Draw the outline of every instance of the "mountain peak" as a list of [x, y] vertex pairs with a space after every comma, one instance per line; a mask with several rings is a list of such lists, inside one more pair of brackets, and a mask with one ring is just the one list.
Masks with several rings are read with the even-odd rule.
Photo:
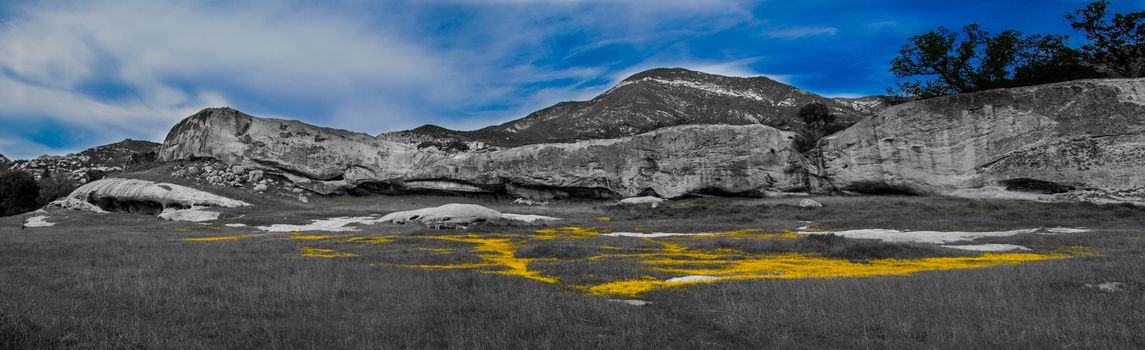
[[777, 84], [781, 83], [765, 76], [743, 77], [727, 76], [697, 71], [677, 67], [675, 68], [656, 68], [643, 71], [632, 75], [621, 81], [620, 85], [636, 82], [648, 79], [671, 80], [710, 81], [723, 81], [732, 82], [736, 81], [769, 82]]
[[614, 138], [635, 135], [664, 127], [691, 124], [726, 124], [735, 125], [762, 124], [789, 131], [796, 130], [803, 122], [796, 115], [799, 108], [810, 103], [821, 103], [829, 106], [847, 123], [861, 119], [864, 114], [853, 109], [848, 104], [817, 95], [764, 77], [743, 78], [722, 76], [680, 68], [658, 68], [640, 72], [625, 79], [606, 92], [587, 101], [570, 101], [558, 103], [517, 120], [472, 131], [454, 131], [434, 126], [424, 126], [417, 129], [384, 134], [380, 137], [404, 142], [428, 139], [446, 139], [466, 141], [482, 141], [499, 146], [517, 146], [536, 143], [569, 142], [588, 139]]

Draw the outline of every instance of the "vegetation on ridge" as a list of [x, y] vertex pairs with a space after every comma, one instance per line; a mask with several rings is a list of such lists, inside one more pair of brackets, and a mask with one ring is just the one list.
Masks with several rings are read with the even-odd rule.
[[992, 89], [1033, 85], [1088, 78], [1129, 78], [1145, 76], [1145, 11], [1107, 16], [1108, 0], [1099, 0], [1066, 16], [1073, 28], [1084, 32], [1088, 42], [1079, 49], [1068, 46], [1069, 37], [1065, 35], [1026, 35], [1016, 30], [1006, 30], [996, 34], [985, 31], [978, 24], [970, 24], [963, 27], [961, 34], [943, 27], [910, 37], [900, 51], [900, 55], [892, 60], [890, 70], [897, 78], [922, 77], [921, 79], [897, 82], [897, 89], [888, 89], [889, 93], [927, 98], [958, 93], [966, 93]]

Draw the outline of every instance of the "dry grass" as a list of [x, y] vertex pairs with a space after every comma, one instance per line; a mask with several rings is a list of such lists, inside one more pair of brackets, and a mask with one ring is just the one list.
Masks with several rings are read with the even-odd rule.
[[[143, 216], [118, 215], [52, 214], [65, 222], [54, 228], [18, 230], [18, 218], [0, 218], [0, 348], [28, 349], [73, 348], [268, 348], [291, 349], [370, 348], [403, 349], [442, 348], [490, 349], [707, 348], [1145, 348], [1145, 231], [1145, 213], [1136, 208], [995, 201], [977, 202], [938, 198], [877, 197], [871, 198], [816, 198], [827, 207], [811, 211], [786, 205], [789, 200], [742, 201], [701, 199], [671, 203], [658, 209], [619, 207], [589, 202], [548, 208], [514, 207], [478, 198], [463, 199], [496, 207], [568, 218], [564, 224], [596, 227], [606, 230], [715, 231], [753, 227], [775, 232], [806, 224], [830, 228], [995, 229], [1044, 226], [1083, 226], [1099, 229], [1087, 234], [1022, 236], [984, 240], [1021, 244], [1047, 253], [1063, 246], [1087, 245], [1096, 255], [982, 269], [924, 272], [908, 276], [732, 281], [651, 291], [639, 297], [653, 304], [636, 308], [555, 284], [464, 269], [424, 270], [395, 266], [414, 264], [438, 265], [482, 263], [486, 258], [461, 253], [475, 244], [432, 236], [463, 236], [467, 231], [434, 231], [411, 227], [380, 225], [326, 240], [291, 240], [270, 236], [224, 241], [186, 241], [182, 238], [247, 234], [246, 230], [159, 222]], [[527, 267], [560, 277], [563, 284], [590, 284], [648, 276], [661, 280], [673, 274], [636, 268], [638, 258], [587, 259], [600, 254], [649, 252], [668, 242], [693, 250], [731, 249], [761, 254], [790, 249], [863, 261], [885, 257], [961, 255], [931, 247], [824, 239], [667, 239], [658, 241], [592, 236], [579, 240], [524, 240], [513, 248], [517, 258], [532, 259]], [[319, 199], [320, 206], [282, 206], [280, 211], [236, 211], [238, 223], [302, 223], [308, 217], [383, 212], [457, 200], [445, 197], [413, 197], [397, 200]], [[1107, 294], [1083, 285], [1111, 281], [1127, 283], [1127, 291]], [[537, 226], [481, 227], [484, 232], [517, 232], [528, 238]], [[327, 258], [301, 256], [306, 247], [355, 255]], [[396, 236], [384, 243], [336, 241], [351, 236]]]

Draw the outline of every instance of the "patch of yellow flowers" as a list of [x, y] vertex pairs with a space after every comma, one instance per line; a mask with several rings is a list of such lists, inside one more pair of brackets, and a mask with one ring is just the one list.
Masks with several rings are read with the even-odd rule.
[[[728, 232], [658, 239], [642, 238], [659, 248], [630, 248], [602, 245], [601, 249], [613, 251], [581, 259], [588, 261], [614, 258], [634, 259], [647, 270], [678, 276], [709, 276], [704, 279], [671, 282], [647, 276], [588, 285], [569, 285], [574, 289], [595, 295], [633, 297], [652, 290], [729, 280], [823, 278], [909, 275], [918, 272], [977, 268], [1065, 258], [1091, 254], [1087, 247], [1063, 247], [1049, 254], [1025, 253], [988, 253], [977, 256], [906, 259], [878, 259], [860, 262], [799, 253], [751, 254], [733, 249], [696, 250], [677, 243], [683, 240], [695, 240], [715, 238], [732, 239], [794, 239], [801, 236], [792, 232], [766, 233], [752, 228]], [[581, 240], [597, 236], [603, 231], [584, 227], [563, 227], [536, 230], [533, 234], [482, 234], [401, 237], [376, 235], [339, 237], [291, 232], [285, 238], [295, 240], [332, 240], [337, 243], [385, 244], [398, 239], [425, 239], [467, 243], [473, 245], [471, 250], [481, 262], [441, 265], [402, 265], [409, 268], [430, 269], [472, 269], [485, 273], [520, 277], [551, 284], [559, 283], [558, 278], [530, 268], [530, 264], [541, 259], [517, 257], [516, 252], [526, 242], [536, 240]], [[303, 246], [300, 256], [326, 258], [351, 257], [358, 255], [332, 249]], [[258, 237], [264, 234], [198, 237], [183, 238], [188, 241], [228, 241]], [[419, 248], [439, 253], [451, 254], [459, 250], [444, 248]]]

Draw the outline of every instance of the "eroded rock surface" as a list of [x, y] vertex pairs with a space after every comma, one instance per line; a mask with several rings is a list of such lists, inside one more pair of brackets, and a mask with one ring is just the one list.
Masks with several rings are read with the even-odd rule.
[[768, 192], [799, 185], [798, 179], [785, 174], [784, 169], [793, 161], [802, 157], [790, 148], [792, 134], [762, 125], [693, 125], [663, 128], [648, 133], [622, 138], [559, 144], [539, 144], [493, 151], [450, 153], [377, 139], [364, 134], [312, 126], [296, 121], [256, 118], [228, 108], [206, 109], [182, 121], [171, 131], [159, 154], [160, 160], [208, 158], [284, 176], [296, 185], [323, 194], [337, 193], [352, 189], [395, 191], [434, 191], [507, 193], [537, 199], [566, 196], [625, 197], [652, 193], [667, 198], [699, 193], [736, 194]]
[[840, 133], [827, 138], [820, 144], [824, 157], [821, 172], [839, 189], [869, 193], [920, 193], [980, 197], [1039, 199], [1139, 200], [1145, 197], [1145, 85], [1145, 79], [1112, 79], [1079, 81], [957, 95], [912, 102], [888, 108]]
[[53, 202], [53, 205], [71, 209], [99, 212], [108, 211], [122, 211], [158, 214], [169, 208], [190, 208], [198, 206], [233, 207], [250, 206], [247, 203], [175, 184], [159, 183], [144, 180], [111, 178], [91, 182], [80, 187], [64, 198]]

